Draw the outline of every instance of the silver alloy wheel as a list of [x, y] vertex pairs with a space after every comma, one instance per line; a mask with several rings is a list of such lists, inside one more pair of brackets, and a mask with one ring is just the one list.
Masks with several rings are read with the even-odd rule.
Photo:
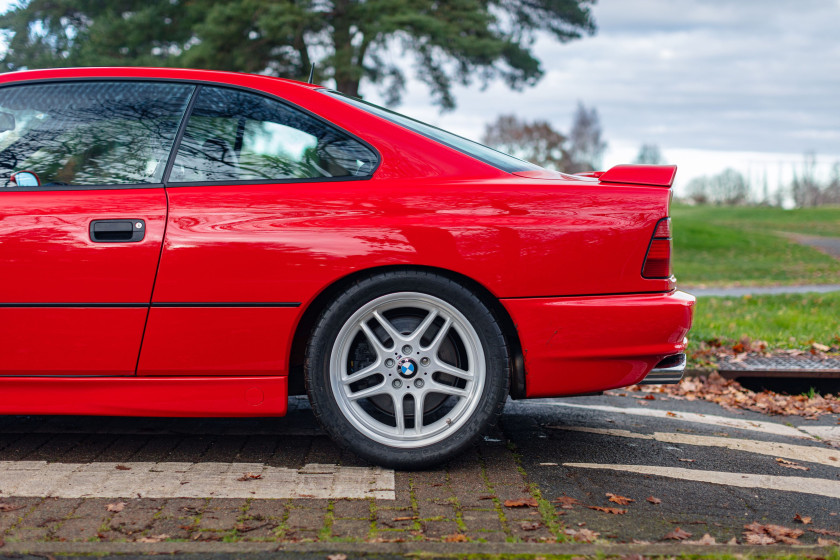
[[[411, 448], [427, 446], [449, 437], [470, 418], [480, 401], [484, 386], [486, 368], [484, 350], [476, 330], [458, 309], [437, 297], [417, 292], [399, 292], [382, 296], [364, 305], [345, 322], [338, 334], [330, 354], [330, 387], [341, 412], [350, 423], [368, 438], [392, 447]], [[358, 367], [360, 346], [369, 363]], [[407, 326], [406, 318], [414, 317], [413, 325]], [[384, 398], [388, 403], [388, 408], [381, 405]]]

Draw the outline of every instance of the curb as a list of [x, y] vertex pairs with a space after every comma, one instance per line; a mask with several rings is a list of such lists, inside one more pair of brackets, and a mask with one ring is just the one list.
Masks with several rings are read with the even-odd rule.
[[293, 554], [340, 553], [362, 555], [398, 555], [402, 556], [445, 557], [468, 555], [509, 556], [571, 555], [576, 556], [608, 556], [638, 554], [643, 556], [728, 555], [745, 555], [762, 557], [805, 554], [827, 557], [837, 548], [826, 546], [802, 545], [795, 546], [783, 545], [755, 546], [725, 545], [683, 545], [676, 543], [645, 544], [523, 543], [470, 543], [416, 542], [392, 543], [252, 543], [186, 542], [138, 543], [129, 542], [102, 543], [31, 542], [27, 543], [8, 543], [0, 549], [0, 557], [12, 554], [66, 554], [70, 555], [137, 554], [192, 554], [205, 556], [209, 554], [251, 554], [283, 552]]

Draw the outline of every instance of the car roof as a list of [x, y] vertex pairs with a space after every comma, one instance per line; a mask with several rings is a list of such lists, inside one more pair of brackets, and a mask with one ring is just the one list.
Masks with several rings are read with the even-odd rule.
[[96, 78], [115, 79], [113, 78], [180, 80], [227, 84], [251, 87], [287, 85], [311, 89], [322, 89], [324, 86], [287, 79], [256, 74], [227, 71], [153, 67], [76, 67], [72, 68], [58, 68], [18, 71], [0, 74], [0, 83], [32, 81], [39, 80], [85, 78]]

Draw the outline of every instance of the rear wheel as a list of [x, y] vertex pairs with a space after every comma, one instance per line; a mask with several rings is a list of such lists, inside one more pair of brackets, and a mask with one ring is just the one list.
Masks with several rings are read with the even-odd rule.
[[446, 278], [424, 272], [406, 271], [379, 274], [360, 281], [344, 293], [323, 313], [314, 330], [307, 349], [306, 370], [307, 390], [315, 413], [324, 428], [335, 440], [371, 462], [401, 468], [420, 468], [444, 461], [458, 453], [497, 419], [507, 394], [509, 373], [508, 356], [504, 338], [491, 312], [470, 290]]

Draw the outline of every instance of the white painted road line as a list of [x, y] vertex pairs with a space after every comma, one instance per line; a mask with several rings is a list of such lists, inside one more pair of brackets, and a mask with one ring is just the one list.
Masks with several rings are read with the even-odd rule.
[[801, 426], [801, 430], [819, 438], [819, 439], [832, 442], [840, 443], [840, 426]]
[[754, 453], [774, 457], [780, 457], [792, 460], [815, 463], [840, 468], [840, 450], [825, 449], [819, 447], [732, 438], [673, 433], [656, 432], [652, 434], [644, 434], [618, 429], [605, 429], [582, 427], [560, 426], [546, 426], [555, 429], [592, 433], [628, 438], [652, 440], [671, 444], [726, 448], [733, 450]]
[[260, 463], [179, 463], [173, 462], [79, 463], [49, 463], [42, 461], [0, 461], [0, 497], [113, 498], [253, 498], [261, 499], [320, 498], [328, 499], [355, 498], [395, 499], [394, 471], [375, 467], [346, 467], [334, 465], [309, 464], [300, 469], [271, 467]]
[[754, 431], [770, 434], [793, 437], [814, 439], [812, 435], [805, 433], [797, 428], [778, 423], [738, 419], [712, 415], [684, 412], [676, 412], [658, 409], [638, 408], [626, 408], [598, 405], [586, 405], [566, 403], [541, 403], [547, 405], [613, 413], [669, 419], [686, 422], [706, 424], [724, 427]]
[[609, 470], [659, 476], [684, 480], [747, 488], [758, 488], [818, 495], [833, 498], [840, 498], [840, 481], [835, 480], [789, 476], [760, 475], [756, 474], [707, 471], [682, 468], [636, 465], [593, 464], [587, 463], [563, 463], [567, 467]]

